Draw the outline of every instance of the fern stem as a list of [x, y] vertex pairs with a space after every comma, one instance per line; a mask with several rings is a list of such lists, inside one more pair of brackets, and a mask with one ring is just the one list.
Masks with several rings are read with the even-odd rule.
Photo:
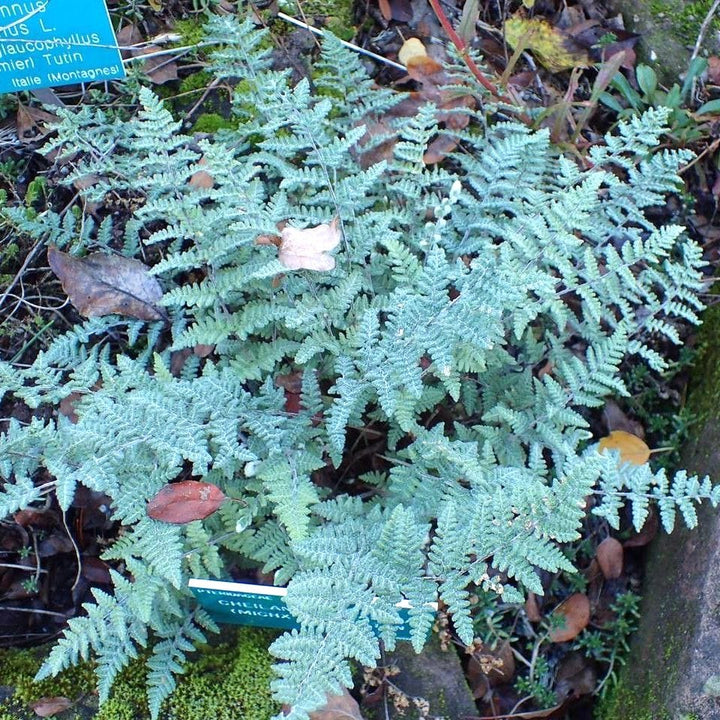
[[498, 91], [494, 84], [485, 76], [469, 54], [466, 42], [458, 35], [441, 6], [439, 0], [428, 0], [440, 23], [451, 41], [458, 51], [461, 57], [469, 69], [482, 86], [490, 92], [494, 100], [507, 102], [511, 104], [515, 104]]

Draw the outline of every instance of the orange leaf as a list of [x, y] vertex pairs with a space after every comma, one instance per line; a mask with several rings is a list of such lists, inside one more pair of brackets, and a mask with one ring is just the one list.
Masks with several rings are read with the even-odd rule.
[[549, 633], [549, 638], [554, 642], [565, 642], [573, 639], [588, 625], [590, 618], [590, 603], [588, 597], [581, 593], [575, 593], [562, 602], [552, 613], [553, 625]]
[[603, 575], [607, 579], [614, 579], [618, 578], [622, 575], [623, 567], [623, 546], [616, 538], [608, 537], [599, 544], [596, 550], [596, 557]]
[[223, 492], [216, 486], [210, 483], [190, 480], [170, 484], [161, 489], [147, 504], [147, 513], [149, 517], [165, 522], [176, 524], [183, 524], [206, 518], [217, 510], [226, 498]]
[[601, 452], [607, 449], [618, 450], [622, 461], [628, 463], [635, 465], [641, 465], [647, 462], [650, 456], [650, 450], [646, 443], [638, 437], [628, 432], [620, 430], [615, 430], [599, 441], [599, 451]]
[[414, 61], [417, 59], [427, 59], [428, 57], [427, 52], [422, 42], [417, 38], [408, 38], [401, 47], [398, 53], [398, 58], [399, 62], [407, 67]]

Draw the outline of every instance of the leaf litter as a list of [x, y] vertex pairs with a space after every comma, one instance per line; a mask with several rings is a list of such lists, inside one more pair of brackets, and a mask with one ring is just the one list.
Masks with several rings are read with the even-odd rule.
[[117, 255], [94, 253], [82, 258], [78, 258], [50, 246], [48, 250], [48, 260], [51, 268], [60, 281], [73, 306], [85, 317], [119, 314], [149, 321], [167, 320], [167, 313], [158, 304], [164, 294], [158, 280], [149, 274], [149, 268], [137, 260]]

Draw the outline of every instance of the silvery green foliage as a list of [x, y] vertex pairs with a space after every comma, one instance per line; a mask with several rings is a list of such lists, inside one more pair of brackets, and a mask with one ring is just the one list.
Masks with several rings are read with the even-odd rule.
[[[617, 527], [620, 509], [629, 503], [638, 529], [655, 501], [669, 530], [677, 512], [692, 526], [697, 502], [720, 499], [708, 481], [620, 464], [615, 454], [598, 454], [582, 409], [602, 405], [608, 395], [626, 393], [617, 368], [629, 354], [657, 369], [665, 366], [652, 341], [661, 335], [677, 343], [676, 320], [698, 321], [701, 251], [677, 226], [654, 227], [645, 211], [678, 187], [685, 151], [656, 151], [667, 113], [661, 108], [632, 119], [590, 151], [584, 168], [552, 147], [547, 133], [508, 122], [489, 127], [476, 115], [444, 169], [424, 166], [422, 153], [438, 130], [432, 105], [394, 126], [379, 122], [398, 96], [372, 86], [356, 58], [329, 37], [312, 87], [271, 69], [257, 30], [224, 17], [210, 27], [217, 75], [239, 80], [233, 100], [237, 129], [207, 140], [187, 137], [151, 92], [143, 90], [141, 112], [122, 124], [88, 108], [63, 112], [55, 147], [74, 154], [71, 180], [92, 173], [99, 181], [87, 194], [132, 193], [138, 208], [127, 224], [76, 229], [48, 213], [41, 226], [8, 212], [18, 226], [79, 252], [121, 239], [124, 253], [160, 253], [152, 270], [163, 283], [171, 327], [111, 317], [91, 320], [59, 339], [25, 371], [0, 364], [1, 389], [37, 408], [78, 392], [77, 420], [13, 424], [0, 441], [0, 517], [40, 499], [32, 477], [43, 466], [52, 474], [59, 504], [67, 510], [79, 484], [108, 494], [124, 532], [103, 557], [121, 562], [127, 574], [113, 572], [114, 594], [97, 591], [86, 617], [73, 619], [39, 674], [47, 676], [91, 653], [98, 657], [100, 699], [140, 646], [153, 645], [148, 671], [151, 713], [156, 717], [186, 654], [213, 624], [193, 603], [185, 584], [189, 575], [221, 576], [239, 554], [289, 585], [288, 603], [303, 629], [281, 636], [271, 648], [279, 659], [275, 693], [297, 720], [324, 702], [326, 692], [351, 684], [350, 658], [372, 666], [380, 655], [373, 622], [387, 648], [394, 647], [400, 598], [412, 601], [413, 644], [420, 651], [433, 618], [428, 603], [443, 598], [463, 642], [471, 642], [470, 591], [499, 594], [506, 602], [521, 602], [525, 590], [542, 593], [538, 570], [573, 570], [562, 547], [578, 538], [587, 496], [597, 496], [592, 511]], [[237, 499], [204, 521], [173, 527], [146, 517], [146, 501], [185, 468]], [[341, 219], [342, 239], [332, 272], [290, 271], [279, 263], [275, 247], [254, 242], [284, 222], [303, 227], [331, 221]], [[315, 474], [332, 475], [349, 455], [348, 431], [361, 440], [367, 427], [384, 432], [387, 470], [353, 478], [345, 466], [342, 495]], [[276, 376], [302, 370], [301, 410], [288, 413]], [[173, 354], [200, 344], [215, 346], [212, 360], [188, 359], [179, 374], [170, 372]], [[392, 159], [373, 162], [370, 150], [389, 135], [400, 135]], [[213, 176], [212, 188], [197, 188], [189, 179], [201, 169]], [[532, 367], [549, 360], [554, 370], [538, 378]], [[111, 351], [108, 334], [123, 344]]]

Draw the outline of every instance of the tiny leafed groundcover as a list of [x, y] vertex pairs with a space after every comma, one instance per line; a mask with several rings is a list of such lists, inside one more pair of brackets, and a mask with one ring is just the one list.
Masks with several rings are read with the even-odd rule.
[[[274, 640], [276, 700], [297, 720], [327, 704], [327, 689], [352, 685], [352, 662], [372, 670], [407, 628], [417, 651], [432, 627], [466, 654], [480, 716], [548, 717], [612, 683], [637, 615], [635, 555], [659, 525], [695, 524], [695, 504], [720, 499], [709, 480], [659, 468], [660, 448], [622, 408], [608, 421], [611, 395], [627, 399], [631, 368], [666, 371], [665, 354], [702, 307], [702, 253], [668, 208], [661, 212], [691, 157], [687, 151], [659, 150], [672, 115], [666, 108], [639, 114], [576, 154], [561, 154], [548, 133], [497, 113], [473, 63], [443, 66], [418, 45], [402, 58], [415, 85], [405, 94], [370, 81], [357, 57], [327, 36], [310, 83], [273, 71], [263, 33], [229, 15], [208, 24], [209, 64], [225, 92], [236, 82], [231, 127], [205, 137], [185, 134], [159, 98], [143, 87], [138, 112], [120, 122], [115, 111], [57, 109], [57, 132], [43, 149], [63, 170], [55, 175], [85, 199], [77, 217], [47, 206], [41, 221], [34, 212], [5, 213], [24, 231], [54, 242], [48, 258], [71, 304], [84, 316], [27, 363], [0, 363], [6, 417], [0, 444], [2, 538], [7, 556], [0, 578], [5, 603], [45, 603], [44, 634], [52, 635], [74, 614], [39, 673], [45, 679], [93, 652], [103, 703], [122, 670], [143, 647], [149, 714], [158, 718], [187, 656], [217, 628], [187, 587], [189, 578], [247, 579], [287, 588], [285, 603], [299, 626]], [[393, 691], [393, 671], [378, 666], [371, 697], [411, 702]]]

